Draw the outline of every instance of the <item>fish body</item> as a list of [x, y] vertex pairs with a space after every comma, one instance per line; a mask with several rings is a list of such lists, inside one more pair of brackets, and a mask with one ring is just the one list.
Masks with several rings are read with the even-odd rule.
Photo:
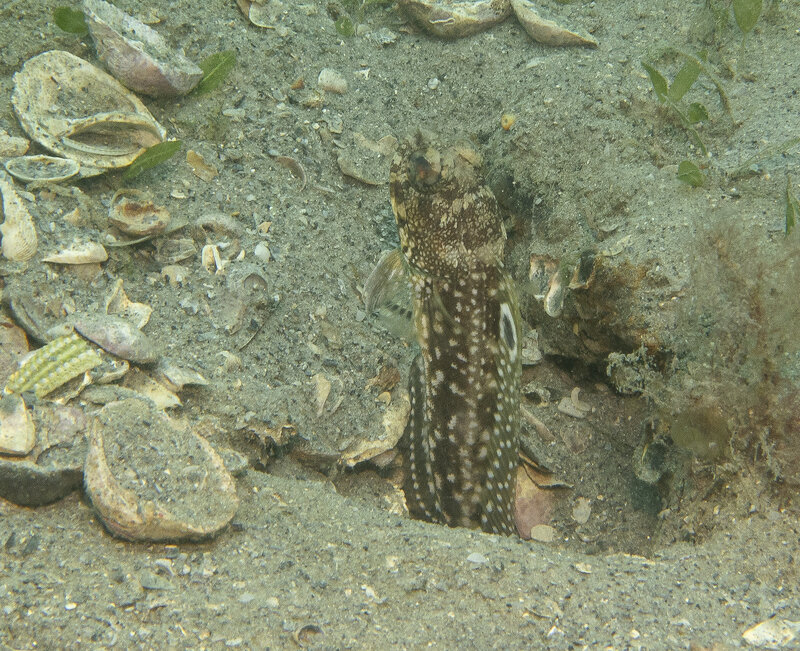
[[422, 351], [412, 366], [410, 386], [412, 409], [405, 435], [408, 448], [408, 469], [404, 490], [411, 515], [426, 520], [510, 535], [516, 532], [514, 514], [515, 481], [519, 447], [520, 315], [512, 280], [503, 267], [502, 256], [506, 236], [496, 199], [480, 175], [480, 156], [468, 145], [443, 148], [434, 144], [431, 136], [420, 134], [403, 145], [393, 160], [390, 178], [390, 194], [411, 289], [416, 334]]

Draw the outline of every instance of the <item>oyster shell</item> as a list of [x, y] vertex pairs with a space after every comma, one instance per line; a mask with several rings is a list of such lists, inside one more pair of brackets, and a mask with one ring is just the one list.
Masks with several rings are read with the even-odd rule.
[[474, 34], [489, 28], [507, 18], [512, 10], [509, 0], [435, 0], [400, 0], [399, 7], [411, 18], [425, 30], [435, 35], [445, 38], [458, 38]]
[[145, 149], [164, 140], [167, 132], [153, 117], [141, 101], [109, 75], [85, 61], [65, 51], [53, 50], [38, 55], [28, 60], [14, 77], [12, 103], [21, 125], [28, 135], [50, 151], [75, 160], [80, 164], [80, 175], [84, 177], [101, 173], [105, 170], [127, 166]]
[[18, 395], [8, 395], [0, 398], [0, 454], [25, 456], [32, 450], [36, 442], [35, 425], [22, 397]]
[[60, 264], [75, 265], [105, 262], [108, 258], [107, 252], [101, 244], [93, 242], [87, 242], [82, 244], [78, 244], [62, 250], [41, 260], [45, 262]]
[[96, 46], [98, 57], [116, 79], [132, 90], [156, 97], [185, 95], [196, 86], [203, 76], [203, 71], [183, 55], [182, 51], [171, 49], [156, 31], [103, 0], [84, 0], [83, 8], [88, 28]]
[[81, 335], [117, 357], [139, 364], [148, 364], [157, 361], [160, 356], [157, 346], [151, 339], [127, 320], [112, 315], [81, 315], [73, 320], [74, 327]]
[[[197, 540], [214, 535], [231, 520], [238, 506], [235, 484], [222, 459], [205, 439], [178, 425], [147, 400], [133, 398], [110, 403], [101, 409], [94, 424], [89, 428], [89, 447], [84, 474], [86, 492], [106, 527], [113, 535], [129, 540]], [[147, 445], [140, 444], [146, 435]]]
[[0, 171], [0, 191], [2, 198], [4, 221], [0, 226], [0, 234], [2, 234], [2, 255], [11, 261], [22, 262], [31, 259], [37, 250], [38, 239], [33, 220], [24, 202], [15, 189], [13, 181], [7, 173]]
[[113, 195], [109, 209], [109, 222], [125, 234], [138, 237], [153, 235], [163, 232], [169, 223], [170, 217], [169, 211], [164, 207], [155, 204], [150, 194], [144, 191], [135, 189], [120, 189]]
[[585, 36], [565, 28], [554, 21], [543, 16], [541, 11], [529, 0], [511, 0], [511, 4], [518, 20], [532, 39], [544, 44], [554, 46], [582, 46], [596, 48], [599, 43], [587, 35]]
[[4, 163], [6, 169], [12, 176], [21, 181], [27, 183], [35, 181], [42, 181], [55, 183], [67, 180], [77, 175], [80, 169], [79, 163], [72, 159], [43, 155], [17, 156]]

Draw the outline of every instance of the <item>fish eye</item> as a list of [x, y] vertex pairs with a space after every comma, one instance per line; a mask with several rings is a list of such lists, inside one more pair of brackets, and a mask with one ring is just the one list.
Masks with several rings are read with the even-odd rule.
[[414, 186], [421, 190], [429, 188], [437, 183], [441, 176], [441, 166], [439, 156], [431, 156], [426, 152], [419, 151], [411, 155], [409, 159], [409, 176]]

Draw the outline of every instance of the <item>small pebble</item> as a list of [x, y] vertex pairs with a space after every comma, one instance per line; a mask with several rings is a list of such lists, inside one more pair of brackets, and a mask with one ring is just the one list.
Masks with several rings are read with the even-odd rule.
[[317, 82], [318, 86], [323, 90], [334, 93], [343, 94], [347, 92], [348, 87], [347, 82], [339, 72], [330, 68], [323, 68], [319, 74]]
[[488, 558], [478, 552], [474, 552], [467, 557], [467, 561], [476, 564], [488, 564]]

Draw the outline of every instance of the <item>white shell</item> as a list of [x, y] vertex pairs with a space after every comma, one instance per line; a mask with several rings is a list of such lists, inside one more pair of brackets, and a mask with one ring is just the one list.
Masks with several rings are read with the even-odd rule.
[[[105, 405], [89, 428], [88, 435], [89, 446], [84, 473], [86, 492], [102, 521], [111, 533], [124, 539], [137, 541], [164, 541], [197, 540], [213, 535], [226, 525], [233, 517], [239, 504], [235, 482], [220, 456], [205, 439], [177, 425], [147, 400], [129, 399]], [[154, 436], [153, 447], [158, 453], [157, 462], [144, 464], [141, 455], [131, 454], [119, 459], [109, 450], [135, 444], [143, 437]], [[156, 481], [163, 489], [163, 497], [153, 497], [152, 485]], [[202, 473], [194, 487], [185, 478]], [[187, 448], [193, 451], [191, 459], [181, 456]], [[137, 478], [136, 485], [126, 478], [131, 475]]]
[[584, 36], [563, 27], [554, 21], [543, 17], [540, 12], [530, 0], [511, 0], [511, 4], [518, 20], [531, 38], [546, 45], [557, 46], [577, 46], [598, 47], [597, 41], [588, 36]]
[[210, 273], [219, 274], [227, 263], [221, 259], [218, 245], [207, 244], [201, 249], [201, 265]]
[[3, 211], [5, 219], [0, 228], [2, 236], [2, 255], [11, 261], [20, 262], [30, 260], [37, 250], [38, 240], [33, 220], [24, 202], [15, 189], [11, 177], [4, 172], [0, 171], [0, 191], [2, 195]]
[[108, 255], [105, 249], [101, 244], [93, 242], [87, 242], [82, 244], [78, 244], [69, 248], [61, 250], [55, 254], [41, 259], [45, 262], [73, 265], [104, 262], [108, 259]]
[[67, 52], [55, 50], [40, 54], [28, 60], [14, 77], [13, 105], [21, 125], [29, 136], [51, 151], [80, 162], [80, 176], [88, 176], [109, 169], [127, 166], [147, 148], [164, 140], [167, 132], [153, 117], [140, 100], [109, 75], [85, 61]]
[[187, 59], [181, 51], [171, 49], [156, 31], [103, 0], [84, 0], [83, 7], [87, 25], [96, 46], [98, 57], [113, 75], [131, 90], [158, 97], [183, 95], [193, 89], [203, 77], [203, 70]]
[[509, 0], [400, 0], [399, 7], [421, 27], [428, 32], [444, 38], [455, 38], [467, 36], [485, 30], [508, 17], [512, 11]]
[[319, 72], [317, 83], [319, 87], [323, 90], [334, 93], [343, 94], [347, 92], [348, 87], [346, 79], [336, 70], [329, 68], [324, 68]]
[[58, 182], [70, 179], [78, 174], [80, 170], [80, 166], [78, 162], [72, 159], [42, 155], [30, 155], [12, 158], [6, 161], [4, 165], [7, 171], [18, 180], [27, 183], [35, 181]]
[[139, 237], [153, 235], [163, 232], [166, 228], [170, 220], [170, 213], [165, 207], [155, 204], [151, 194], [142, 190], [124, 188], [116, 191], [112, 198], [109, 210], [109, 222], [124, 234]]
[[36, 442], [34, 422], [21, 396], [17, 395], [11, 395], [0, 398], [0, 454], [25, 456], [34, 448]]

